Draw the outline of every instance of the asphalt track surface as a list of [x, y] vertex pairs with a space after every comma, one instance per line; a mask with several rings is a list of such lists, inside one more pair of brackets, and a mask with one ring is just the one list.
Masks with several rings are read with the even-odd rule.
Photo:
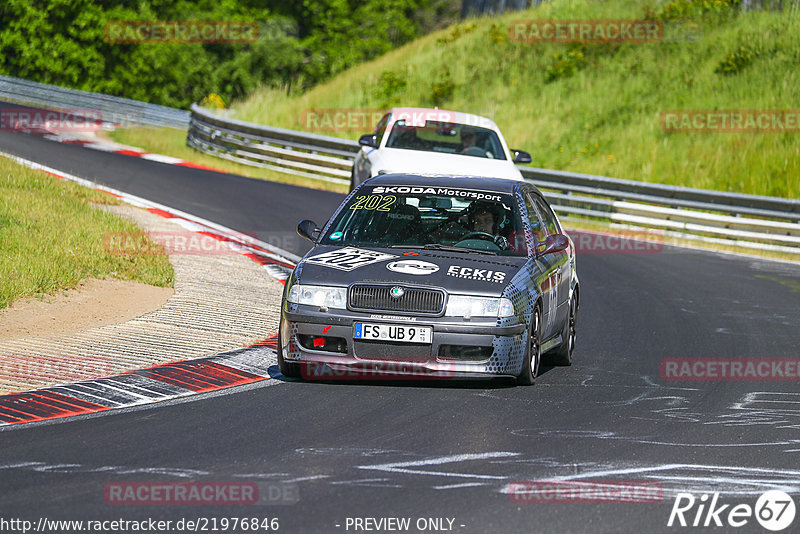
[[[800, 269], [795, 265], [668, 247], [652, 254], [584, 254], [577, 257], [582, 296], [575, 363], [571, 368], [544, 367], [534, 387], [510, 387], [506, 382], [305, 383], [275, 379], [214, 394], [89, 417], [3, 429], [0, 433], [0, 518], [93, 520], [98, 519], [160, 519], [242, 517], [279, 518], [281, 532], [366, 532], [348, 527], [347, 518], [408, 517], [414, 533], [417, 518], [452, 518], [452, 532], [666, 532], [699, 529], [666, 526], [676, 493], [720, 494], [719, 504], [754, 504], [761, 492], [778, 487], [791, 494], [800, 508], [800, 395], [796, 381], [673, 381], [662, 378], [659, 365], [665, 358], [800, 358]], [[243, 232], [278, 236], [285, 248], [300, 254], [308, 247], [293, 236], [296, 223], [304, 217], [323, 223], [342, 199], [340, 195], [98, 152], [22, 134], [0, 132], [0, 149], [199, 216]], [[239, 506], [124, 506], [108, 504], [103, 497], [106, 484], [130, 481], [250, 481], [297, 490], [294, 504]], [[513, 482], [555, 479], [654, 483], [663, 488], [663, 500], [654, 503], [554, 502], [538, 497], [516, 502], [505, 492]], [[736, 532], [767, 532], [753, 518]], [[685, 517], [693, 521], [697, 505]], [[799, 517], [786, 532], [798, 529]]]

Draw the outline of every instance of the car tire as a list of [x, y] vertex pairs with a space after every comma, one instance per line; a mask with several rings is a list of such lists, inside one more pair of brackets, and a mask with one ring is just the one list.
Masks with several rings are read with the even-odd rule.
[[527, 339], [526, 347], [522, 370], [520, 374], [517, 378], [517, 385], [533, 385], [535, 381], [541, 359], [541, 314], [537, 304], [531, 319], [531, 325]]
[[576, 336], [576, 323], [578, 307], [577, 292], [570, 300], [569, 314], [564, 326], [562, 333], [562, 342], [558, 348], [552, 352], [550, 358], [553, 364], [559, 366], [570, 366], [573, 362], [573, 354], [575, 346]]
[[283, 352], [283, 329], [282, 324], [279, 327], [277, 354], [278, 366], [281, 373], [288, 378], [296, 378], [300, 377], [300, 365], [297, 363], [284, 361]]

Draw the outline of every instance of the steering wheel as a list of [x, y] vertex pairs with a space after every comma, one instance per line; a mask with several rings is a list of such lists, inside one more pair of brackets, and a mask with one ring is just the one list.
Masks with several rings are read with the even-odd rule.
[[495, 239], [494, 235], [484, 232], [473, 231], [467, 234], [459, 239], [459, 242], [474, 238], [490, 241], [494, 243]]
[[486, 157], [486, 151], [478, 146], [471, 146], [463, 150], [462, 154], [473, 156], [482, 157]]

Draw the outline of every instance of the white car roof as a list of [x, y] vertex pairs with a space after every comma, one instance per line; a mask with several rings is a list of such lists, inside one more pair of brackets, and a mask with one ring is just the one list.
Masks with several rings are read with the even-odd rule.
[[469, 125], [499, 131], [497, 125], [490, 119], [477, 115], [461, 112], [432, 108], [399, 107], [390, 109], [391, 117], [392, 122], [404, 118], [413, 124], [424, 125], [425, 120], [429, 120]]

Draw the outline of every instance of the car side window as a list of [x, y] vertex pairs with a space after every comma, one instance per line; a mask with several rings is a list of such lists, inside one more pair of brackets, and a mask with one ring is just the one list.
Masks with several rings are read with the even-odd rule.
[[542, 243], [545, 241], [547, 234], [546, 230], [537, 209], [534, 205], [529, 192], [524, 192], [523, 196], [528, 214], [531, 230], [537, 243]]
[[379, 146], [383, 137], [385, 133], [386, 128], [392, 114], [388, 113], [382, 117], [382, 118], [378, 123], [376, 127], [375, 133], [376, 139], [376, 145]]
[[529, 193], [536, 205], [543, 221], [547, 233], [551, 235], [560, 233], [558, 222], [552, 210], [543, 198], [534, 193]]

